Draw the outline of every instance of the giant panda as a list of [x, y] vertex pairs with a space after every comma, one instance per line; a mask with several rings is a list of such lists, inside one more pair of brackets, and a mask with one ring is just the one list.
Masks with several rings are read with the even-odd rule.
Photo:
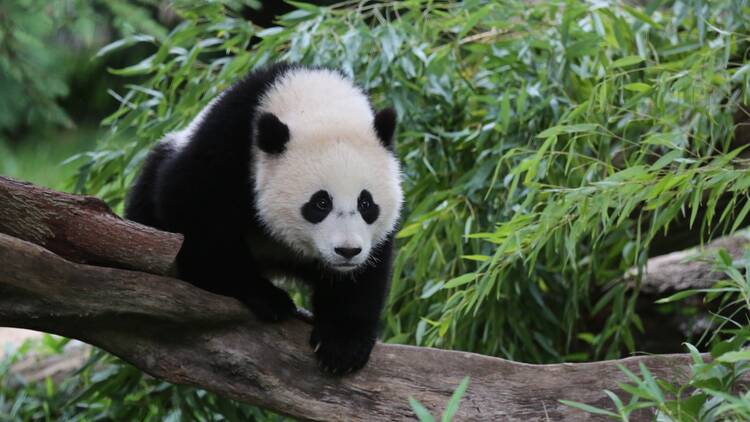
[[389, 283], [394, 232], [403, 203], [399, 164], [393, 151], [396, 114], [390, 107], [376, 113], [362, 90], [337, 70], [279, 63], [255, 70], [212, 100], [186, 128], [165, 135], [149, 153], [126, 199], [125, 217], [159, 229], [184, 234], [184, 241], [177, 257], [177, 276], [205, 290], [239, 299], [262, 321], [280, 321], [292, 315], [296, 308], [288, 293], [269, 280], [281, 276], [299, 279], [311, 285], [314, 320], [310, 342], [322, 370], [339, 375], [363, 368], [376, 341], [378, 325]]

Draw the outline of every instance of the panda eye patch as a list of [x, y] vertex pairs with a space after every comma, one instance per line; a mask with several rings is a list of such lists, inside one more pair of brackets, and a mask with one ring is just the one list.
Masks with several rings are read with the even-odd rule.
[[332, 209], [332, 199], [329, 193], [324, 190], [319, 190], [312, 195], [308, 201], [302, 206], [301, 211], [302, 216], [308, 221], [314, 224], [316, 224], [324, 220], [331, 211]]
[[375, 203], [371, 194], [368, 190], [362, 190], [359, 196], [358, 201], [358, 210], [361, 215], [366, 223], [370, 224], [374, 223], [377, 219], [379, 215], [379, 206]]

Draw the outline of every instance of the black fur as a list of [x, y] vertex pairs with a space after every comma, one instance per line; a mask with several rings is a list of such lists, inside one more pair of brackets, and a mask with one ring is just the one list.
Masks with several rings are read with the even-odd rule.
[[[177, 258], [178, 276], [208, 291], [238, 298], [262, 320], [277, 321], [291, 316], [296, 307], [285, 291], [274, 286], [267, 278], [268, 273], [280, 273], [308, 282], [313, 289], [314, 328], [310, 339], [321, 367], [334, 374], [341, 374], [359, 369], [366, 363], [376, 338], [378, 324], [389, 282], [393, 237], [372, 249], [370, 263], [349, 273], [339, 273], [316, 262], [304, 261], [291, 249], [272, 238], [260, 223], [254, 205], [252, 162], [252, 143], [257, 141], [262, 150], [273, 153], [283, 153], [289, 130], [276, 118], [254, 116], [259, 100], [276, 79], [293, 67], [286, 64], [276, 64], [252, 73], [228, 89], [214, 105], [186, 145], [177, 153], [161, 142], [151, 152], [129, 194], [125, 213], [127, 218], [164, 230], [182, 233], [185, 239]], [[378, 133], [391, 136], [396, 123], [389, 123], [390, 118], [381, 118]], [[300, 211], [313, 223], [326, 210], [304, 210]], [[281, 259], [255, 258], [269, 250], [279, 250]], [[253, 132], [253, 121], [260, 122], [259, 132]], [[314, 194], [310, 205], [317, 208]], [[260, 139], [253, 139], [255, 133], [261, 133]]]
[[376, 113], [374, 120], [374, 127], [378, 137], [384, 146], [389, 149], [392, 149], [397, 117], [396, 111], [392, 108], [386, 108]]
[[379, 207], [374, 201], [370, 192], [364, 189], [360, 194], [358, 200], [358, 210], [361, 215], [366, 223], [373, 224], [377, 219], [379, 215]]
[[274, 115], [270, 113], [264, 113], [260, 115], [256, 124], [257, 132], [257, 142], [260, 149], [269, 154], [280, 154], [285, 150], [286, 144], [289, 140], [289, 128]]
[[316, 224], [324, 220], [332, 210], [332, 199], [327, 191], [321, 190], [313, 194], [308, 202], [303, 205], [301, 209], [301, 213], [304, 218], [311, 223]]

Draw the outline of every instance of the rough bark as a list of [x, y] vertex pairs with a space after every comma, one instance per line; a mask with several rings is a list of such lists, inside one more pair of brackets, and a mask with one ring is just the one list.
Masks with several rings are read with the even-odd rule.
[[[718, 238], [701, 247], [671, 253], [651, 258], [647, 262], [641, 284], [641, 292], [645, 294], [662, 297], [673, 292], [690, 289], [710, 287], [719, 280], [723, 278], [723, 274], [713, 271], [713, 254], [720, 249], [725, 249], [733, 259], [741, 258], [745, 249], [750, 243], [750, 238], [743, 234]], [[627, 277], [633, 277], [636, 273], [636, 269], [632, 269], [628, 272]]]
[[161, 232], [148, 227], [122, 219], [113, 213], [106, 204], [97, 198], [66, 194], [0, 176], [0, 232], [37, 244], [65, 258], [76, 262], [144, 271], [155, 274], [169, 274], [177, 252], [182, 242], [182, 236], [178, 234]]
[[108, 350], [153, 376], [175, 383], [198, 386], [240, 400], [306, 420], [384, 421], [414, 419], [407, 400], [413, 396], [434, 413], [440, 413], [461, 379], [468, 374], [471, 380], [455, 420], [590, 420], [592, 416], [559, 403], [560, 398], [605, 407], [612, 407], [602, 389], [619, 391], [618, 384], [627, 381], [618, 364], [636, 371], [639, 363], [645, 364], [655, 375], [677, 381], [688, 371], [688, 355], [641, 356], [615, 361], [575, 364], [530, 365], [469, 353], [405, 346], [377, 344], [366, 369], [343, 378], [326, 377], [318, 369], [307, 343], [310, 327], [297, 319], [278, 324], [260, 324], [237, 300], [205, 292], [179, 280], [156, 274], [168, 274], [179, 245], [179, 238], [118, 219], [99, 200], [60, 194], [0, 177], [0, 234], [0, 261], [0, 325], [40, 330], [75, 338]]

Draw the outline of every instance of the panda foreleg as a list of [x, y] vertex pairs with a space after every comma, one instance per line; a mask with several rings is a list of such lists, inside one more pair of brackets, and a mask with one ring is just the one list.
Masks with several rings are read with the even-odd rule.
[[324, 371], [337, 375], [341, 375], [355, 371], [365, 366], [376, 341], [380, 316], [387, 286], [387, 276], [376, 277], [359, 277], [355, 275], [356, 280], [320, 280], [315, 284], [313, 294], [314, 326], [310, 339], [310, 344], [313, 348], [320, 366]]
[[262, 277], [254, 264], [247, 246], [242, 237], [209, 235], [193, 233], [186, 235], [177, 257], [178, 274], [181, 278], [205, 290], [238, 299], [252, 311], [259, 320], [270, 322], [282, 321], [294, 314], [296, 307], [288, 293], [282, 289], [275, 286], [267, 279]]

